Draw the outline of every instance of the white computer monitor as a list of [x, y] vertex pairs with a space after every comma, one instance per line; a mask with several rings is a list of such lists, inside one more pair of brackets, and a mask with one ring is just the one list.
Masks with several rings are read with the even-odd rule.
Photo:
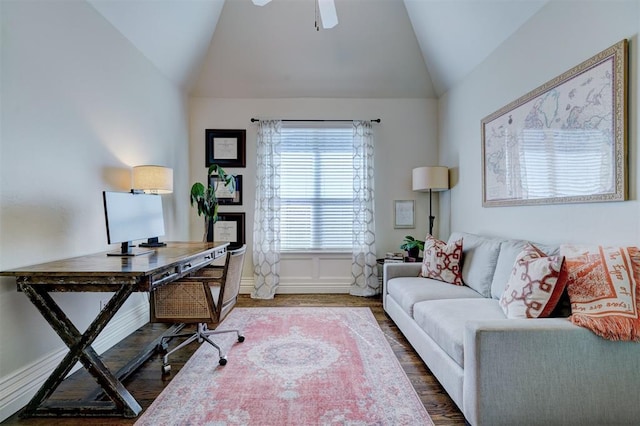
[[162, 201], [159, 195], [139, 193], [103, 191], [104, 207], [108, 244], [121, 244], [121, 251], [108, 253], [109, 255], [132, 256], [153, 252], [148, 249], [134, 249], [131, 243], [135, 240], [154, 238], [164, 235], [165, 231], [163, 214]]

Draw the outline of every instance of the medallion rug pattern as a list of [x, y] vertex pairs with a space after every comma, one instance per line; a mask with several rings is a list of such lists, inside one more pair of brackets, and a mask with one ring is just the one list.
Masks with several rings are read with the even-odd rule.
[[135, 424], [138, 425], [366, 425], [433, 425], [432, 421], [390, 347], [370, 310], [366, 308], [302, 308], [237, 308], [218, 326], [222, 329], [241, 329], [247, 339], [239, 344], [232, 334], [217, 336], [229, 360], [227, 366], [218, 366], [218, 352], [209, 345], [202, 345]]

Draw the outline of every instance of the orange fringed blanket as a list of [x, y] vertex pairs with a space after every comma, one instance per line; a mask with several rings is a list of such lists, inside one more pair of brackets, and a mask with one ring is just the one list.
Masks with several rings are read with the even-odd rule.
[[599, 246], [591, 247], [563, 245], [560, 253], [565, 256], [565, 266], [568, 276], [567, 287], [572, 309], [571, 320], [574, 324], [588, 328], [601, 337], [611, 340], [640, 341], [640, 319], [638, 315], [638, 307], [640, 303], [637, 284], [640, 279], [640, 250], [636, 247], [607, 247]]

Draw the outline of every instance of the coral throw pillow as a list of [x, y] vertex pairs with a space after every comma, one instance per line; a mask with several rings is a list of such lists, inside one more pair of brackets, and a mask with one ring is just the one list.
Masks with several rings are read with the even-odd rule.
[[420, 276], [434, 279], [458, 285], [463, 285], [461, 266], [463, 240], [459, 239], [448, 244], [435, 238], [431, 235], [427, 235], [423, 252], [424, 252], [423, 263]]
[[640, 341], [640, 320], [638, 316], [638, 282], [640, 278], [640, 250], [636, 247], [586, 247], [563, 245], [560, 253], [564, 255], [568, 276], [567, 288], [572, 308], [571, 322], [588, 328], [601, 337], [612, 340]]
[[564, 256], [548, 256], [531, 244], [527, 244], [524, 249], [517, 257], [509, 279], [499, 302], [502, 309], [508, 318], [540, 318], [549, 317], [559, 301], [567, 282], [566, 275], [562, 268]]

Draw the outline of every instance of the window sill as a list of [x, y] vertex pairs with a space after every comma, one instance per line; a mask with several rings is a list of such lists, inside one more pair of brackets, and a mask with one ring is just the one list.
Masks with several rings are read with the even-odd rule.
[[315, 256], [320, 257], [338, 256], [342, 258], [343, 257], [349, 257], [353, 254], [349, 251], [342, 251], [320, 250], [311, 250], [307, 251], [282, 251], [281, 254], [283, 258], [292, 258], [311, 257]]

